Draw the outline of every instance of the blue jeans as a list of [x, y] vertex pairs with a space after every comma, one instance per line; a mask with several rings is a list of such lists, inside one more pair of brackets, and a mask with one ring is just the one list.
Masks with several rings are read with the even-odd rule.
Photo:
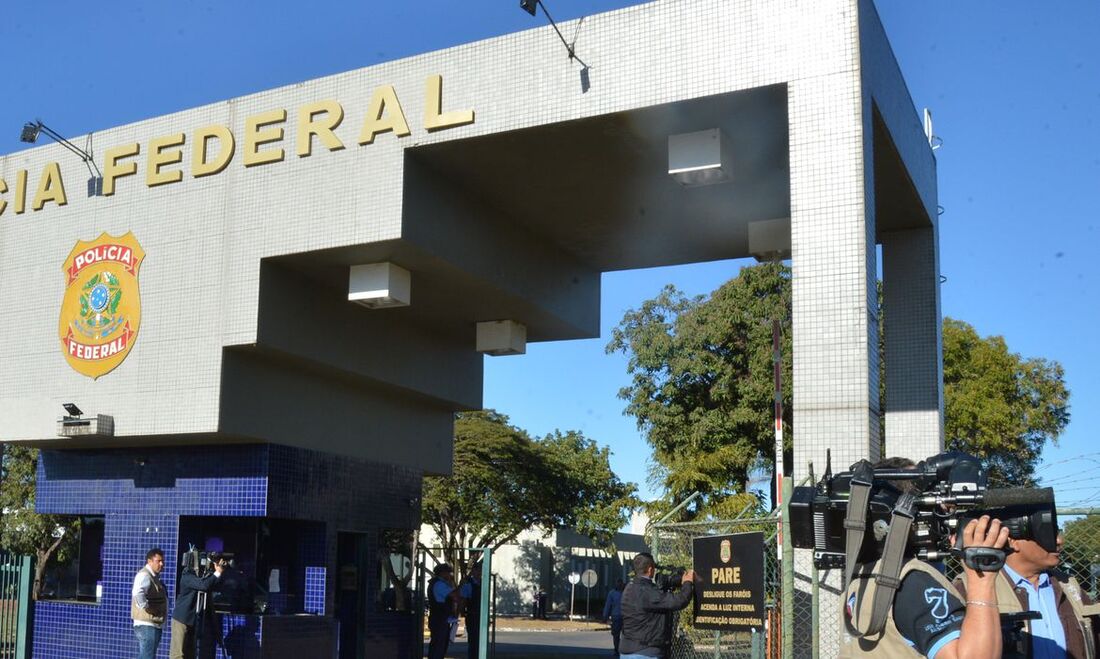
[[156, 659], [156, 654], [163, 632], [161, 628], [145, 625], [134, 625], [134, 633], [138, 642], [138, 650], [137, 659]]

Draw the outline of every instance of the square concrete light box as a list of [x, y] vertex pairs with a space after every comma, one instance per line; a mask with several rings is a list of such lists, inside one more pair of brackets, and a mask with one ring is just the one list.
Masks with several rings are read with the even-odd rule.
[[680, 184], [686, 186], [700, 186], [725, 182], [732, 178], [730, 163], [732, 153], [725, 134], [717, 128], [689, 133], [670, 135], [668, 141], [669, 175]]
[[476, 343], [476, 351], [495, 356], [525, 354], [526, 346], [526, 326], [511, 320], [477, 322]]
[[391, 307], [408, 306], [411, 301], [411, 274], [406, 270], [390, 262], [351, 266], [349, 272], [348, 300], [372, 309]]

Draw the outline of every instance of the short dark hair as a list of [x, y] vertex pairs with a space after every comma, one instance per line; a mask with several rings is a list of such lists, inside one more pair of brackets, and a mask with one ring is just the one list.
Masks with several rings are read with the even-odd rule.
[[436, 566], [433, 571], [434, 576], [438, 577], [445, 573], [453, 573], [453, 569], [449, 564], [445, 563], [441, 563]]
[[641, 552], [634, 557], [633, 562], [633, 566], [635, 575], [641, 575], [651, 567], [655, 567], [656, 564], [651, 554], [647, 552]]
[[[882, 459], [872, 466], [876, 469], [892, 469], [897, 470], [910, 469], [916, 466], [915, 462], [908, 458], [896, 456]], [[913, 480], [888, 480], [886, 481], [903, 493], [909, 493], [918, 494], [920, 489]]]
[[145, 558], [146, 562], [152, 560], [155, 556], [159, 556], [164, 557], [164, 551], [158, 547], [155, 547], [146, 552]]

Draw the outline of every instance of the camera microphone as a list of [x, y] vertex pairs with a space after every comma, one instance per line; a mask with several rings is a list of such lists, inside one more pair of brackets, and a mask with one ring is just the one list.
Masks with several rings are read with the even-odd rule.
[[1053, 488], [1048, 487], [1039, 489], [1007, 488], [987, 489], [982, 499], [982, 508], [998, 508], [1022, 506], [1053, 506], [1055, 501]]

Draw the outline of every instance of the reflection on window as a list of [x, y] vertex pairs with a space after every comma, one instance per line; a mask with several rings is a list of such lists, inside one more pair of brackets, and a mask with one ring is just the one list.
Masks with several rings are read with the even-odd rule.
[[381, 529], [379, 539], [378, 559], [379, 567], [378, 611], [414, 612], [412, 597], [413, 589], [410, 584], [413, 573], [413, 558], [414, 536], [412, 530], [400, 529]]
[[43, 576], [44, 583], [40, 597], [44, 599], [52, 599], [98, 603], [102, 597], [104, 529], [105, 518], [101, 516], [85, 516], [76, 519], [76, 537], [69, 542], [63, 543], [56, 554], [57, 563], [48, 567]]

